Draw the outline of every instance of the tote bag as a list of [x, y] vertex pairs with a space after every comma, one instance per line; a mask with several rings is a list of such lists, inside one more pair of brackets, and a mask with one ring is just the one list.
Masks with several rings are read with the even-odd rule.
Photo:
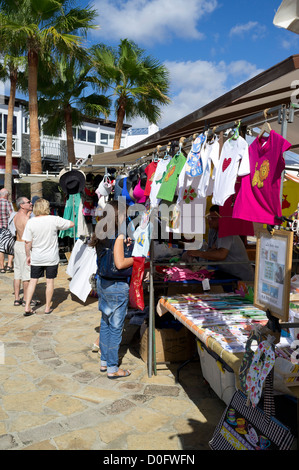
[[293, 444], [294, 437], [288, 427], [287, 427], [275, 418], [275, 411], [273, 393], [273, 368], [265, 380], [264, 401], [264, 408], [262, 409], [258, 406], [253, 407], [248, 401], [246, 395], [239, 390], [234, 395], [231, 401], [224, 412], [221, 419], [216, 428], [212, 439], [209, 443], [211, 450], [289, 450]]

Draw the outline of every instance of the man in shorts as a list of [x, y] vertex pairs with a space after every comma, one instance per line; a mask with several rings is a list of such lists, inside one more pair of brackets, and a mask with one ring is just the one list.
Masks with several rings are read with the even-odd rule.
[[[14, 306], [25, 305], [27, 295], [27, 291], [30, 279], [30, 268], [27, 263], [25, 247], [25, 243], [22, 237], [26, 224], [29, 219], [32, 212], [32, 204], [27, 197], [19, 197], [16, 201], [16, 205], [18, 210], [13, 217], [13, 222], [15, 230], [15, 236], [16, 240], [14, 246], [14, 296], [15, 294]], [[30, 305], [34, 306], [41, 302], [36, 300], [32, 300]], [[23, 285], [23, 300], [20, 297], [21, 282]]]

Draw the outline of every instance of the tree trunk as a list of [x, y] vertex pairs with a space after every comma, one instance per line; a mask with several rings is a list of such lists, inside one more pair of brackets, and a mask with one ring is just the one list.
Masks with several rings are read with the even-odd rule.
[[10, 72], [10, 96], [8, 105], [7, 128], [6, 148], [5, 171], [5, 181], [4, 186], [9, 192], [10, 196], [9, 197], [11, 201], [12, 189], [12, 151], [13, 129], [13, 115], [14, 111], [16, 90], [17, 78], [17, 70], [13, 68]]
[[117, 120], [115, 130], [115, 134], [113, 146], [113, 150], [121, 149], [120, 148], [122, 131], [123, 127], [123, 124], [125, 116], [125, 100], [126, 99], [122, 98], [120, 100], [118, 109], [117, 114]]
[[[38, 121], [38, 112], [37, 89], [37, 78], [38, 56], [37, 52], [33, 49], [29, 49], [28, 56], [28, 81], [29, 103], [30, 131], [31, 160], [31, 174], [42, 174], [42, 164], [40, 144], [40, 137]], [[42, 198], [42, 183], [33, 183], [31, 186], [31, 197], [36, 195]]]
[[74, 147], [74, 142], [73, 133], [72, 122], [71, 107], [69, 104], [66, 109], [64, 114], [65, 116], [66, 130], [67, 142], [68, 162], [69, 163], [75, 164], [76, 162]]

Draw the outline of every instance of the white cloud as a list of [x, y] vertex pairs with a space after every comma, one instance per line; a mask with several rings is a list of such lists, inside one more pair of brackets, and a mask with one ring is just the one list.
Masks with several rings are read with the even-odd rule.
[[244, 24], [239, 24], [235, 26], [231, 29], [229, 34], [231, 37], [234, 36], [242, 36], [247, 33], [252, 33], [252, 39], [256, 39], [261, 37], [265, 34], [266, 30], [266, 26], [262, 25], [255, 21], [249, 21], [248, 23]]
[[109, 39], [129, 38], [141, 44], [148, 44], [161, 43], [167, 41], [174, 36], [199, 40], [204, 37], [203, 33], [198, 30], [197, 23], [203, 16], [214, 11], [217, 7], [217, 0], [177, 0], [116, 0], [112, 2], [109, 0], [95, 0], [94, 5], [99, 13], [98, 22], [100, 26], [100, 30], [92, 33], [93, 37]]
[[[171, 81], [171, 93], [172, 103], [168, 106], [162, 108], [162, 118], [159, 124], [159, 128], [163, 128], [171, 124], [193, 112], [217, 98], [261, 72], [255, 65], [244, 60], [236, 61], [227, 64], [223, 60], [217, 63], [199, 60], [182, 62], [166, 61], [165, 64], [170, 73]], [[139, 121], [136, 121], [132, 124], [138, 126], [148, 125]]]

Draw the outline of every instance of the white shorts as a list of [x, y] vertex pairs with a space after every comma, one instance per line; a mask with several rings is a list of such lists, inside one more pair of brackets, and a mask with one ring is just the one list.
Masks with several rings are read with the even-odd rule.
[[28, 266], [26, 261], [25, 242], [17, 241], [16, 240], [14, 247], [14, 279], [18, 279], [24, 281], [29, 281], [31, 276], [30, 275], [30, 266]]

